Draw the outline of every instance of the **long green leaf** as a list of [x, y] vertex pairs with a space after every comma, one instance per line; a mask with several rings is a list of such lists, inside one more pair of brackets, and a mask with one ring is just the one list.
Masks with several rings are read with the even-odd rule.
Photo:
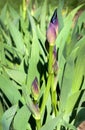
[[20, 16], [19, 15], [17, 12], [12, 6], [8, 5], [9, 8], [8, 8], [10, 12], [12, 18], [16, 21], [18, 20]]
[[26, 74], [23, 72], [18, 70], [10, 69], [5, 69], [10, 78], [11, 78], [17, 82], [18, 83], [22, 85], [24, 82], [25, 84], [26, 78]]
[[[39, 74], [38, 71], [37, 66], [39, 59], [39, 44], [36, 32], [36, 27], [33, 19], [31, 15], [30, 14], [29, 12], [29, 16], [31, 24], [33, 36], [32, 44], [31, 49], [31, 56], [29, 60], [29, 64], [28, 77], [28, 82], [27, 80], [28, 84], [29, 89], [35, 77], [39, 78]], [[29, 91], [30, 93], [30, 88]]]
[[7, 97], [12, 104], [14, 104], [18, 103], [19, 99], [20, 101], [21, 96], [19, 92], [16, 87], [14, 87], [12, 83], [7, 77], [3, 76], [0, 75], [0, 88]]
[[47, 4], [47, 0], [43, 0], [45, 1], [43, 3], [45, 4], [42, 5], [40, 18], [40, 26], [41, 30], [45, 35], [45, 31], [46, 29], [45, 28], [46, 24], [45, 26], [46, 20], [46, 14]]
[[25, 52], [25, 48], [23, 39], [21, 34], [14, 24], [11, 22], [9, 22], [9, 30], [11, 34], [12, 37], [17, 49], [21, 52], [20, 53], [24, 54]]
[[72, 27], [73, 18], [78, 9], [82, 6], [82, 5], [78, 7], [69, 13], [69, 15], [65, 18], [64, 22], [64, 26], [60, 33], [59, 34], [57, 38], [56, 43], [57, 48], [59, 48], [59, 62], [60, 62], [63, 50], [65, 44], [69, 34], [70, 30]]
[[53, 130], [60, 122], [62, 118], [62, 115], [61, 115], [59, 116], [58, 116], [52, 119], [45, 124], [40, 130]]
[[74, 93], [70, 96], [68, 98], [65, 109], [65, 114], [68, 115], [71, 113], [75, 105], [76, 101], [77, 101], [81, 91], [77, 91], [79, 92]]
[[18, 110], [16, 115], [15, 116], [13, 125], [14, 127], [14, 129], [19, 130], [26, 130], [28, 123], [29, 118], [31, 114], [30, 112], [26, 106], [23, 106], [22, 108]]
[[71, 92], [73, 77], [74, 71], [74, 63], [71, 59], [66, 65], [64, 75], [63, 74], [64, 77], [63, 78], [61, 91], [60, 100], [60, 107], [59, 108], [61, 113], [65, 111], [65, 107], [69, 96], [70, 96]]
[[7, 3], [6, 3], [1, 12], [0, 18], [3, 23], [6, 24], [7, 23], [6, 18], [7, 12], [6, 14], [7, 10]]
[[85, 49], [84, 51], [85, 45], [85, 40], [84, 42], [85, 38], [84, 36], [84, 38], [80, 40], [80, 43], [79, 48], [77, 54], [77, 58], [74, 72], [74, 78], [73, 76], [74, 81], [73, 79], [72, 90], [72, 92], [75, 92], [79, 90], [81, 86], [83, 77], [85, 74], [85, 66], [84, 68], [85, 64]]
[[17, 105], [15, 105], [13, 106], [6, 111], [5, 112], [2, 118], [2, 120], [3, 130], [9, 130], [10, 128], [10, 124], [11, 126], [12, 121], [17, 110]]

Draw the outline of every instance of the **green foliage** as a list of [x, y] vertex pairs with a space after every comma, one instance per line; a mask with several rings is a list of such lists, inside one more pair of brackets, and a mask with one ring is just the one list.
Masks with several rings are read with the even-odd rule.
[[[85, 99], [85, 52], [85, 12], [82, 8], [83, 5], [78, 6], [75, 8], [69, 11], [66, 9], [67, 13], [66, 15], [62, 15], [65, 10], [66, 2], [59, 0], [59, 2], [51, 2], [49, 5], [49, 1], [45, 0], [39, 4], [39, 1], [28, 1], [22, 0], [28, 3], [24, 4], [26, 10], [24, 10], [23, 6], [19, 5], [18, 13], [9, 3], [5, 4], [1, 11], [0, 16], [0, 99], [1, 97], [0, 105], [0, 129], [7, 130], [15, 129], [18, 130], [42, 130], [71, 129], [75, 130], [81, 122], [85, 120], [85, 107], [84, 103]], [[58, 71], [56, 76], [48, 72], [49, 65], [51, 62], [51, 70], [52, 68], [52, 53], [48, 52], [45, 47], [46, 37], [46, 30], [52, 14], [57, 6], [59, 26], [59, 32], [55, 44], [56, 44], [57, 54], [56, 59], [58, 63]], [[40, 90], [38, 99], [35, 101], [32, 95], [31, 88], [33, 80], [37, 77]], [[83, 10], [76, 22], [74, 19], [75, 15], [78, 10]], [[55, 94], [53, 98], [56, 98], [56, 102], [52, 98], [51, 94]], [[48, 57], [51, 54], [51, 58]], [[52, 8], [50, 7], [52, 3]]]
[[9, 130], [10, 128], [10, 124], [11, 126], [12, 121], [17, 109], [17, 105], [15, 105], [13, 106], [6, 111], [3, 116], [2, 119], [3, 130]]
[[[18, 110], [16, 116], [15, 114], [14, 122], [13, 127], [14, 125], [14, 129], [23, 130], [27, 129], [28, 122], [29, 116], [30, 118], [30, 113], [25, 105], [20, 109]], [[18, 123], [17, 124], [17, 122], [18, 122]]]

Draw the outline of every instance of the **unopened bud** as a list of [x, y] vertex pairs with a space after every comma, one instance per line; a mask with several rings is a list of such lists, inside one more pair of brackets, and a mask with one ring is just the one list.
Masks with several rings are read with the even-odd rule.
[[48, 29], [47, 28], [47, 32], [46, 36], [47, 34], [47, 39], [49, 43], [49, 44], [53, 44], [53, 46], [56, 39], [56, 32], [53, 24], [51, 23], [50, 22]]
[[33, 97], [35, 101], [37, 101], [39, 94], [39, 90], [38, 81], [36, 77], [35, 77], [34, 81], [33, 81], [31, 89], [32, 93], [32, 97]]
[[58, 34], [58, 21], [57, 14], [57, 10], [55, 10], [50, 22], [50, 23], [48, 27], [46, 35], [47, 39], [47, 41], [48, 41], [50, 45], [54, 45], [54, 43]]

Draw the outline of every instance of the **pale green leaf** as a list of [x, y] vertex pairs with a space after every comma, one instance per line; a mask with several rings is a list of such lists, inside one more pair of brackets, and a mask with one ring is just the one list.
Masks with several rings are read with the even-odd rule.
[[47, 0], [44, 0], [41, 10], [40, 21], [40, 26], [41, 30], [45, 35], [46, 27], [45, 28], [46, 24], [45, 26], [46, 20], [46, 16], [47, 4]]
[[60, 116], [58, 116], [52, 119], [45, 124], [40, 130], [52, 130], [61, 122], [62, 116], [61, 114]]
[[60, 33], [59, 34], [57, 38], [56, 43], [57, 48], [59, 48], [59, 62], [60, 62], [63, 49], [69, 34], [71, 27], [72, 29], [73, 18], [78, 9], [82, 6], [82, 5], [78, 7], [71, 11], [65, 19], [64, 22], [64, 26]]
[[17, 22], [17, 21], [19, 18], [20, 17], [16, 10], [12, 7], [13, 6], [8, 5], [10, 13], [13, 19]]
[[10, 128], [10, 124], [11, 126], [12, 121], [17, 110], [17, 105], [15, 105], [13, 106], [6, 111], [5, 112], [2, 118], [2, 120], [3, 130], [9, 130]]
[[[28, 82], [27, 80], [28, 84], [29, 90], [30, 88], [32, 83], [35, 77], [37, 77], [39, 80], [39, 73], [37, 67], [37, 66], [39, 59], [39, 43], [36, 33], [36, 27], [33, 19], [31, 15], [30, 14], [29, 12], [29, 16], [31, 24], [33, 35], [32, 43], [31, 50], [31, 56], [29, 60], [29, 64], [28, 77]], [[30, 90], [29, 91], [30, 93]]]
[[67, 102], [69, 95], [70, 97], [71, 91], [73, 78], [74, 70], [74, 63], [71, 59], [69, 62], [68, 61], [65, 67], [63, 78], [61, 90], [60, 101], [59, 107], [60, 111], [60, 112], [65, 111], [66, 102]]
[[18, 90], [16, 90], [18, 89], [14, 87], [12, 83], [7, 77], [3, 76], [0, 75], [0, 88], [7, 97], [12, 104], [16, 104], [18, 101], [19, 99], [20, 101], [21, 96]]
[[15, 44], [17, 49], [21, 52], [20, 53], [24, 54], [25, 52], [25, 48], [23, 39], [21, 34], [14, 24], [11, 22], [9, 22], [9, 30]]
[[31, 114], [26, 105], [23, 106], [23, 107], [18, 110], [16, 115], [15, 116], [13, 124], [14, 128], [14, 129], [19, 130], [26, 130], [28, 123], [29, 118]]
[[6, 19], [7, 11], [7, 3], [6, 3], [1, 12], [0, 18], [2, 22], [4, 22], [5, 25], [7, 23]]
[[[79, 90], [81, 86], [83, 77], [85, 74], [85, 66], [84, 68], [85, 64], [85, 52], [84, 47], [85, 49], [85, 44], [84, 40], [81, 39], [80, 41], [80, 45], [77, 53], [77, 58], [75, 67], [74, 72], [73, 82], [72, 87], [72, 92], [75, 92]], [[85, 38], [84, 37], [84, 39], [85, 39]]]
[[22, 71], [14, 69], [5, 69], [10, 78], [11, 78], [17, 82], [18, 83], [22, 85], [24, 83], [25, 83], [26, 78], [26, 74]]
[[64, 25], [63, 20], [62, 14], [62, 10], [64, 5], [64, 1], [60, 0], [59, 1], [59, 5], [57, 11], [58, 16], [59, 28], [59, 33], [61, 31]]
[[81, 91], [77, 91], [79, 92], [74, 93], [70, 96], [68, 98], [65, 108], [65, 113], [66, 115], [71, 113], [74, 107], [74, 105], [75, 105], [77, 100], [79, 96]]

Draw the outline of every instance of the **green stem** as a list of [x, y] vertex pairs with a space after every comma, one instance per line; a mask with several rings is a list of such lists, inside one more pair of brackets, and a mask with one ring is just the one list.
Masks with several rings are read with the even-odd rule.
[[25, 21], [26, 15], [27, 8], [26, 5], [26, 0], [23, 0], [22, 8], [23, 12], [23, 18]]
[[56, 87], [54, 83], [55, 82], [54, 79], [54, 75], [52, 76], [51, 89], [51, 95], [52, 101], [53, 111], [56, 117], [57, 113], [57, 110], [56, 105], [57, 105], [56, 92]]
[[41, 120], [36, 120], [36, 122], [37, 130], [40, 130], [41, 126]]
[[48, 66], [48, 70], [49, 74], [53, 74], [53, 67], [52, 69], [53, 61], [53, 54], [54, 46], [55, 45], [49, 47], [49, 59]]
[[43, 99], [41, 107], [41, 112], [40, 110], [41, 114], [42, 115], [45, 108], [45, 107], [49, 94], [51, 81], [51, 75], [49, 75], [47, 83], [47, 87], [46, 87]]
[[43, 98], [42, 104], [41, 107], [41, 115], [42, 115], [45, 108], [46, 103], [48, 98], [51, 86], [51, 82], [53, 74], [53, 68], [52, 70], [53, 60], [53, 52], [54, 46], [50, 46], [49, 49], [49, 53], [48, 66], [48, 73], [49, 71], [48, 75], [49, 73], [48, 78], [47, 84]]

